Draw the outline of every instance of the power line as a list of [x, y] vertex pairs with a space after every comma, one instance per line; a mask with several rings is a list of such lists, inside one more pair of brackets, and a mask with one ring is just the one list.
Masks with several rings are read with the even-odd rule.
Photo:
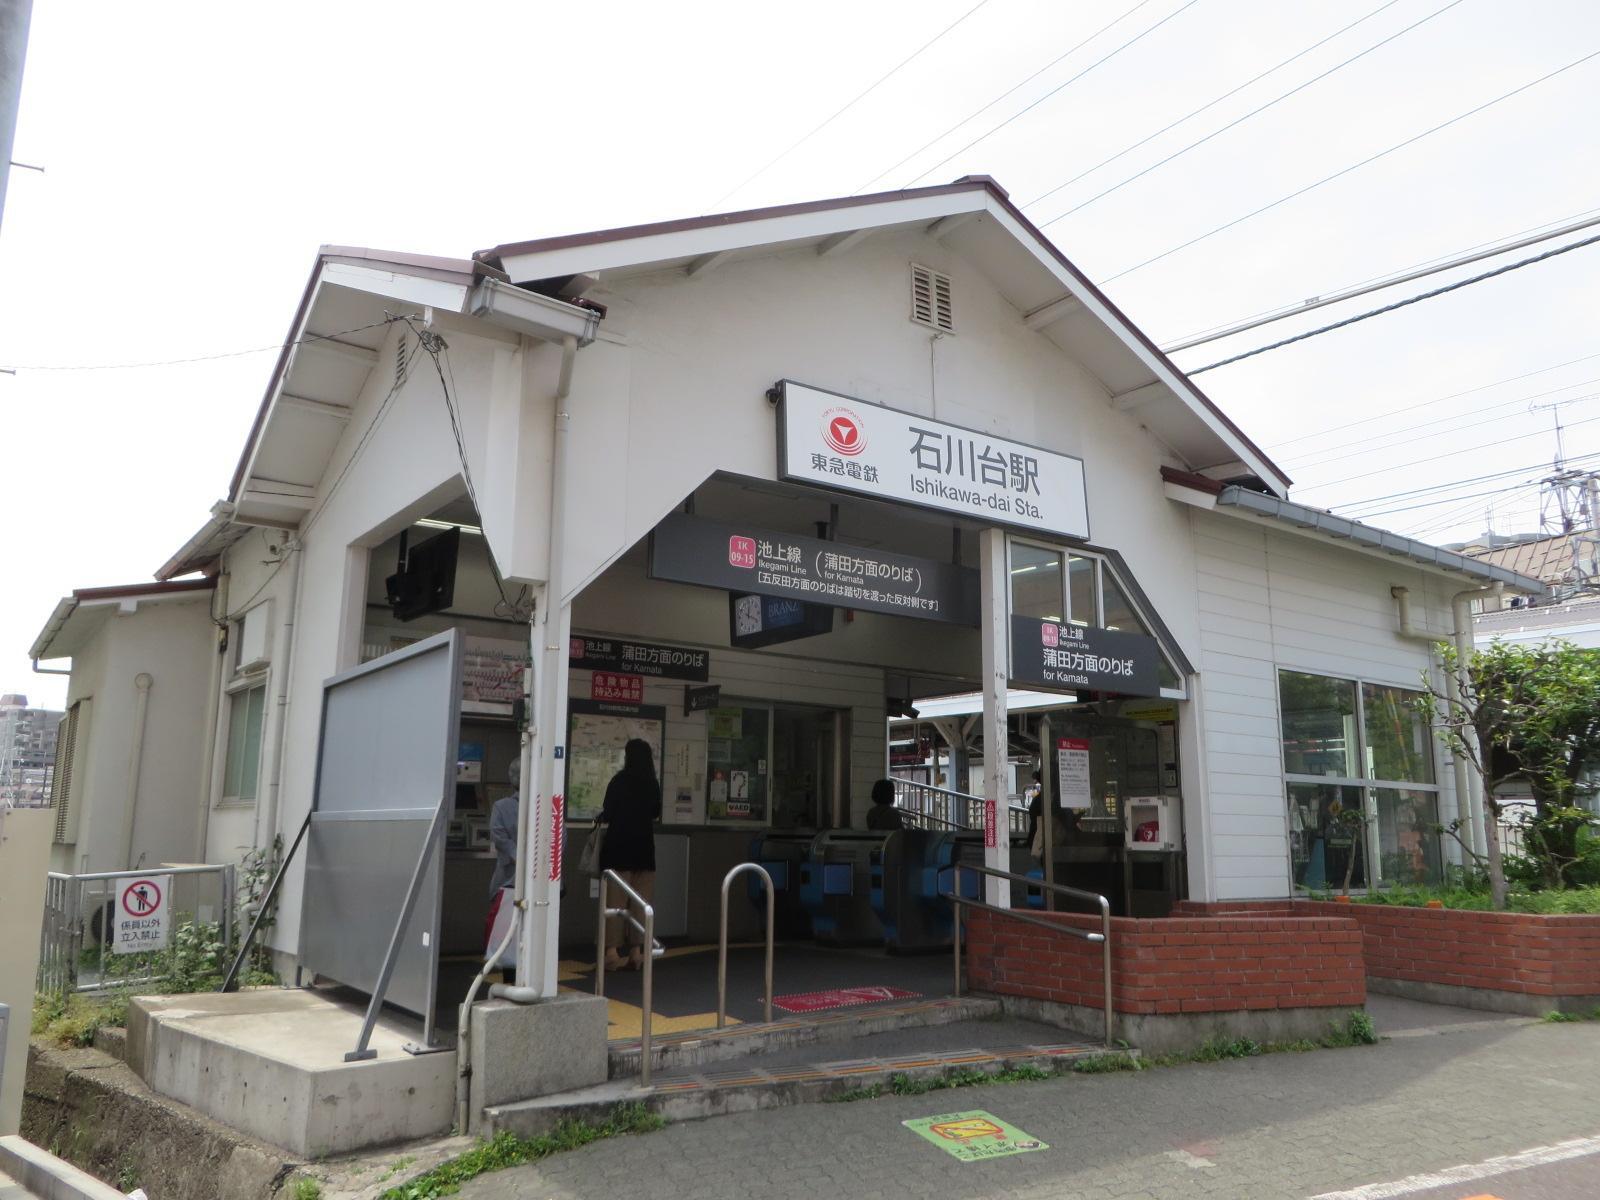
[[[1463, 0], [1451, 0], [1445, 6], [1252, 110], [1043, 223], [1041, 229], [1055, 223], [1131, 183], [1339, 71], [1408, 32], [1433, 19]], [[1377, 15], [1393, 4], [1385, 4], [1249, 81], [1207, 103], [1179, 120], [1091, 168], [1057, 185], [1029, 202], [1030, 206], [1048, 198], [1132, 150], [1266, 77]]]
[[10, 373], [35, 371], [40, 372], [90, 371], [162, 367], [223, 359], [281, 350], [294, 346], [342, 338], [348, 335], [384, 326], [396, 318], [386, 316], [384, 320], [328, 334], [310, 335], [287, 342], [241, 350], [167, 360], [100, 364], [22, 365], [0, 368]]
[[1360, 519], [1364, 521], [1374, 517], [1432, 508], [1465, 500], [1473, 501], [1491, 496], [1516, 492], [1539, 484], [1540, 480], [1534, 479], [1506, 485], [1501, 487], [1417, 504], [1376, 510], [1364, 513]]
[[979, 2], [900, 62], [840, 108], [744, 180], [718, 198], [710, 207], [714, 210], [815, 136], [985, 6], [990, 0], [979, 0]]
[[894, 172], [952, 133], [1016, 92], [1151, 2], [1153, 0], [1139, 0], [1132, 7], [1037, 70], [1026, 78], [980, 108], [962, 119], [893, 165], [854, 188], [850, 195], [856, 195], [886, 176]]
[[1187, 0], [1184, 4], [1132, 38], [1123, 43], [1025, 107], [914, 177], [905, 186], [912, 186], [931, 173], [1012, 123], [1144, 38], [1196, 4], [1200, 0]]
[[[1600, 351], [1573, 359], [1443, 396], [1394, 409], [1369, 417], [1345, 422], [1286, 439], [1277, 445], [1286, 446], [1334, 432], [1351, 428], [1448, 401], [1580, 363], [1600, 358]], [[1565, 387], [1538, 394], [1541, 398]], [[1564, 387], [1579, 386], [1570, 383]]]
[[1581, 65], [1600, 55], [1597, 49], [1559, 68], [1419, 133], [1262, 206], [1101, 280], [1102, 284], [1109, 283], [1142, 269], [1301, 196], [1482, 112]]
[[1294, 315], [1335, 302], [1332, 298], [1344, 293], [1357, 294], [1356, 289], [1378, 290], [1367, 285], [1386, 285], [1402, 282], [1427, 268], [1449, 263], [1488, 248], [1490, 253], [1478, 257], [1488, 257], [1519, 247], [1516, 241], [1529, 235], [1544, 234], [1534, 241], [1557, 235], [1557, 227], [1573, 226], [1568, 232], [1581, 228], [1585, 218], [1600, 216], [1600, 208], [1585, 211], [1527, 228], [1395, 270], [1375, 275], [1292, 304], [1282, 304], [1181, 336], [1160, 346], [1168, 354], [1245, 330], [1252, 324], [1270, 323], [1260, 319]]
[[[1330, 462], [1335, 462], [1372, 453], [1383, 448], [1365, 444], [1379, 442], [1439, 425], [1457, 421], [1461, 416], [1489, 411], [1496, 408], [1522, 404], [1535, 397], [1527, 397], [1515, 400], [1503, 401], [1485, 408], [1447, 416], [1350, 442], [1322, 448], [1327, 451], [1349, 449], [1350, 453], [1329, 457], [1321, 452], [1290, 459], [1281, 464], [1290, 469]], [[1449, 432], [1474, 428], [1526, 415], [1526, 410], [1502, 414], [1477, 421], [1453, 425]], [[1600, 397], [1600, 392], [1585, 396], [1572, 398], [1571, 402], [1595, 400]], [[1600, 383], [1600, 378], [1583, 381], [1583, 384]]]
[[1573, 234], [1600, 224], [1600, 216], [1590, 216], [1547, 231], [1486, 249], [1476, 249], [1455, 258], [1445, 259], [1383, 280], [1369, 282], [1319, 296], [1277, 313], [1251, 319], [1163, 348], [1169, 354], [1230, 337], [1243, 332], [1378, 291], [1455, 269], [1512, 251]]
[[1244, 360], [1431, 299], [1600, 242], [1600, 234], [1454, 282], [1305, 332], [1186, 371], [1190, 376]]
[[[1492, 448], [1531, 437], [1548, 436], [1548, 430], [1538, 430], [1529, 433], [1500, 439], [1492, 442], [1463, 448], [1424, 458], [1410, 460], [1409, 462], [1324, 482], [1307, 485], [1303, 490], [1319, 490], [1335, 485], [1373, 476], [1411, 468], [1418, 465], [1436, 461], [1466, 453]], [[1567, 424], [1564, 428], [1568, 429], [1600, 421], [1599, 416]]]
[[[1369, 505], [1391, 500], [1424, 495], [1448, 490], [1531, 471], [1549, 470], [1543, 463], [1534, 463], [1483, 475], [1415, 488], [1356, 501], [1330, 505], [1328, 510], [1350, 516], [1356, 515], [1343, 510], [1364, 509]], [[1567, 461], [1569, 465], [1600, 457], [1600, 452], [1573, 457]], [[1443, 497], [1446, 501], [1455, 497]]]

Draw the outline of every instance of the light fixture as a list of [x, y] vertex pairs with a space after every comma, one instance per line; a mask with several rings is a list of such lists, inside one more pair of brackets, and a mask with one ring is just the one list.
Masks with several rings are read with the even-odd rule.
[[484, 536], [481, 527], [432, 518], [422, 518], [413, 523], [415, 527], [443, 530], [458, 529], [463, 533], [479, 536]]

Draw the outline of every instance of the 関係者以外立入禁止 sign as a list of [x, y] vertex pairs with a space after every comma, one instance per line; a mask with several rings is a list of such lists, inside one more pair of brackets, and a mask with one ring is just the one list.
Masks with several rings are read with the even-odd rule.
[[1089, 536], [1084, 465], [1079, 458], [838, 395], [784, 380], [779, 421], [779, 478], [960, 514], [979, 520], [1082, 539]]
[[1013, 614], [1010, 623], [1011, 683], [1054, 690], [1093, 690], [1133, 696], [1156, 696], [1160, 694], [1159, 674], [1161, 658], [1158, 642], [1148, 635], [1061, 623]]
[[735, 592], [799, 599], [813, 604], [891, 614], [975, 626], [980, 616], [978, 570], [948, 563], [749, 526], [728, 524], [676, 513], [663, 519], [650, 536], [649, 573], [652, 578], [726, 589]]
[[166, 949], [169, 937], [168, 919], [171, 875], [152, 875], [138, 878], [126, 878], [117, 881], [112, 948], [115, 954], [130, 954]]
[[709, 678], [709, 655], [707, 651], [603, 637], [573, 635], [569, 642], [569, 668], [628, 673], [703, 682]]

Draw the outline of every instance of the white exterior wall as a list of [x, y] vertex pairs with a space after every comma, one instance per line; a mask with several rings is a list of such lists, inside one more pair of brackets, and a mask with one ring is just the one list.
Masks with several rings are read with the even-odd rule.
[[[364, 623], [370, 548], [464, 492], [459, 459], [439, 381], [425, 353], [416, 356], [406, 382], [393, 393], [395, 346], [401, 328], [393, 326], [319, 487], [311, 512], [301, 524], [296, 618], [288, 664], [286, 710], [274, 719], [285, 721], [280, 785], [275, 801], [271, 783], [270, 740], [264, 740], [260, 815], [263, 843], [275, 830], [289, 845], [309, 810], [314, 782], [323, 680], [358, 663]], [[474, 337], [447, 323], [439, 329], [447, 337], [465, 439], [481, 495], [489, 495], [493, 473], [484, 466], [492, 412], [512, 407], [522, 379], [518, 353], [497, 338]], [[283, 890], [271, 943], [291, 954], [298, 944], [304, 862], [301, 854], [292, 865]], [[274, 652], [274, 671], [286, 656], [280, 645]], [[296, 572], [285, 566], [285, 587]], [[496, 489], [511, 489], [502, 475]], [[233, 595], [249, 595], [235, 583]]]
[[195, 861], [199, 852], [200, 788], [212, 642], [208, 617], [209, 591], [183, 598], [141, 603], [134, 612], [113, 614], [85, 648], [74, 656], [67, 705], [90, 700], [89, 725], [79, 729], [81, 752], [72, 783], [71, 803], [78, 808], [76, 839], [71, 848], [55, 846], [52, 869], [86, 871], [127, 869], [122, 825], [134, 793], [130, 770], [135, 736], [136, 676], [150, 674], [132, 851], [132, 865]]
[[[573, 513], [565, 556], [570, 597], [715, 471], [771, 480], [776, 472], [775, 416], [763, 393], [781, 377], [1083, 457], [1086, 464], [1092, 541], [1119, 549], [1184, 648], [1191, 651], [1197, 629], [1185, 612], [1194, 569], [1184, 519], [1164, 497], [1157, 469], [1174, 461], [1132, 415], [1115, 412], [1104, 388], [1042, 334], [1030, 330], [981, 273], [930, 237], [886, 232], [837, 257], [822, 258], [809, 248], [729, 263], [692, 280], [679, 271], [662, 272], [591, 293], [610, 308], [599, 341], [579, 354], [570, 398]], [[938, 337], [909, 321], [909, 265], [913, 260], [952, 275], [957, 331]], [[534, 422], [550, 412], [548, 399], [530, 395], [525, 411]], [[538, 579], [538, 563], [516, 566]]]
[[[1197, 511], [1193, 514], [1200, 641], [1198, 693], [1204, 714], [1203, 752], [1208, 833], [1204, 850], [1215, 876], [1212, 890], [1196, 899], [1279, 897], [1291, 894], [1288, 820], [1279, 724], [1277, 671], [1282, 668], [1418, 689], [1430, 662], [1426, 645], [1400, 638], [1392, 585], [1410, 588], [1414, 622], [1444, 638], [1450, 626], [1450, 584], [1400, 560], [1386, 561], [1229, 516]], [[1435, 747], [1435, 778], [1440, 784], [1440, 819], [1447, 822], [1455, 815], [1452, 776], [1441, 747]]]

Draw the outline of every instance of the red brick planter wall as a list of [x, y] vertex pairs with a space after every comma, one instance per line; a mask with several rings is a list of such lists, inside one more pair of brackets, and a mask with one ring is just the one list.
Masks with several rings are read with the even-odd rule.
[[[1121, 918], [1112, 920], [1113, 1006], [1118, 1013], [1146, 1015], [1236, 1012], [1258, 1010], [1362, 1006], [1366, 997], [1360, 928], [1343, 912], [1329, 915]], [[972, 989], [1096, 1009], [1104, 1005], [1101, 946], [973, 909], [967, 928], [967, 970]], [[1086, 931], [1099, 931], [1100, 918], [1063, 914], [1048, 919]]]
[[1360, 924], [1365, 971], [1371, 977], [1417, 984], [1492, 990], [1537, 997], [1600, 996], [1600, 915], [1546, 915], [1415, 908], [1387, 905], [1282, 900], [1257, 902], [1179, 903], [1174, 914], [1234, 918], [1239, 915], [1278, 917], [1286, 913], [1350, 918]]

